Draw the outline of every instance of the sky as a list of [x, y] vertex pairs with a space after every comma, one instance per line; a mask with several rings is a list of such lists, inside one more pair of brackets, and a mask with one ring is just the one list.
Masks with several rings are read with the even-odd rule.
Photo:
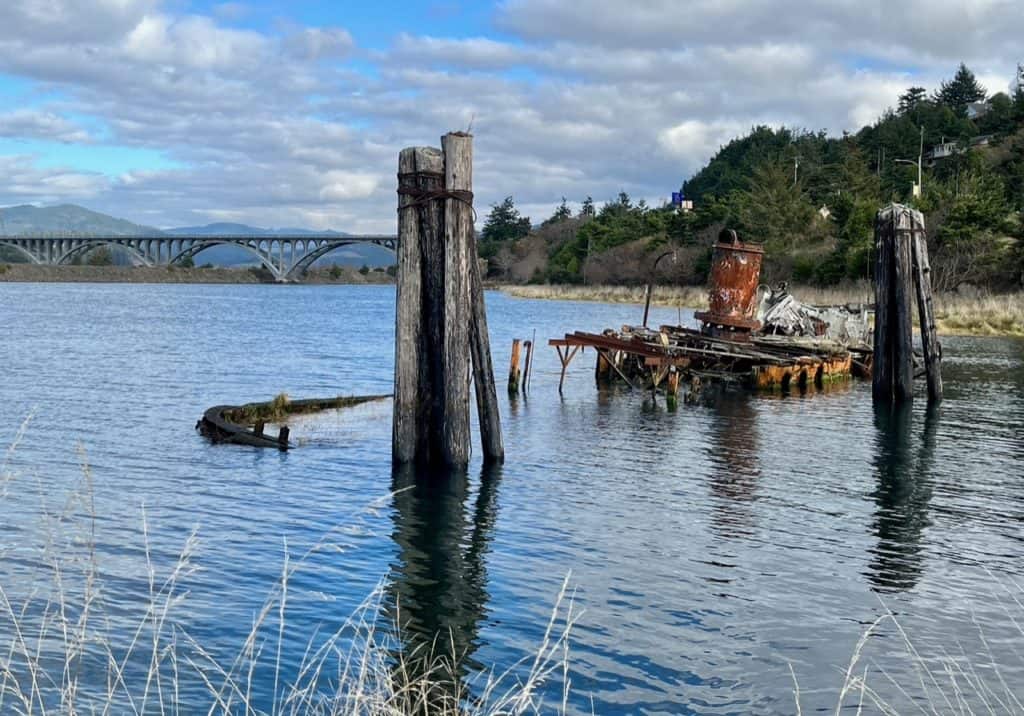
[[395, 1], [251, 0], [19, 0], [0, 3], [0, 205], [73, 203], [158, 228], [226, 221], [366, 233], [395, 231], [397, 155], [404, 146], [435, 145], [446, 131], [471, 129], [475, 137], [474, 187], [479, 214], [509, 194], [523, 213], [539, 223], [565, 196], [574, 207], [589, 195], [599, 203], [624, 192], [658, 206], [725, 143], [760, 123], [841, 134], [873, 121], [911, 84], [933, 89], [966, 61], [990, 92], [1006, 91], [1018, 62], [1024, 62], [1020, 0], [839, 0], [786, 3], [757, 0], [611, 0]]

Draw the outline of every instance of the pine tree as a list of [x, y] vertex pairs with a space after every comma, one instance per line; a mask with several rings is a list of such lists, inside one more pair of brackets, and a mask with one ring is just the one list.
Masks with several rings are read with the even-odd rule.
[[548, 225], [562, 222], [572, 217], [572, 212], [568, 205], [565, 197], [563, 196], [560, 204], [556, 209], [550, 218], [545, 221], [543, 225]]
[[578, 216], [581, 218], [589, 218], [594, 216], [596, 212], [593, 200], [591, 196], [587, 196], [583, 202]]
[[515, 207], [512, 197], [508, 196], [499, 204], [493, 205], [481, 232], [480, 239], [483, 243], [514, 240], [524, 237], [529, 233], [531, 226], [530, 217], [522, 217]]
[[952, 109], [960, 116], [966, 116], [967, 107], [970, 103], [982, 101], [988, 96], [985, 88], [978, 82], [974, 74], [967, 68], [965, 64], [961, 63], [955, 76], [952, 80], [942, 82], [936, 97], [936, 101]]
[[906, 115], [915, 111], [921, 104], [927, 100], [927, 92], [925, 88], [917, 86], [908, 88], [899, 98], [898, 115]]

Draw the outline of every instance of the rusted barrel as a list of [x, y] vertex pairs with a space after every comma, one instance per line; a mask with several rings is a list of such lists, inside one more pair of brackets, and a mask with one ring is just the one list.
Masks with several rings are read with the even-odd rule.
[[696, 313], [695, 317], [704, 323], [705, 333], [743, 339], [749, 336], [749, 332], [760, 328], [760, 324], [756, 319], [756, 301], [764, 249], [759, 245], [742, 243], [734, 230], [723, 230], [714, 248], [709, 291], [709, 311]]

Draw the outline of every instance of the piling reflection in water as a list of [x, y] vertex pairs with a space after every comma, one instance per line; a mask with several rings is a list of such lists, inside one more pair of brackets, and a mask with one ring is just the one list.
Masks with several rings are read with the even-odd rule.
[[709, 403], [711, 409], [709, 455], [711, 465], [710, 488], [714, 497], [712, 521], [717, 533], [725, 537], [739, 537], [751, 534], [754, 527], [754, 514], [749, 504], [755, 499], [760, 472], [759, 439], [756, 408], [749, 394], [724, 391], [712, 397]]
[[877, 505], [873, 528], [878, 540], [868, 565], [868, 576], [874, 591], [891, 592], [910, 589], [916, 585], [923, 572], [922, 535], [929, 522], [928, 512], [932, 494], [931, 474], [938, 422], [938, 407], [930, 406], [926, 411], [924, 428], [915, 451], [914, 417], [911, 403], [894, 406], [880, 404], [875, 406], [874, 420], [876, 429], [874, 462], [877, 484], [873, 497]]
[[[421, 468], [407, 464], [393, 470], [394, 510], [393, 538], [398, 547], [397, 564], [393, 565], [387, 606], [388, 618], [399, 621], [406, 665], [413, 671], [425, 668], [437, 657], [457, 657], [452, 676], [458, 679], [481, 666], [472, 660], [479, 641], [477, 634], [488, 602], [486, 562], [497, 512], [496, 501], [502, 466], [489, 464], [481, 469], [479, 487], [471, 514], [466, 513], [470, 479], [465, 471], [441, 471], [433, 468], [427, 476]], [[443, 677], [437, 687], [455, 690], [457, 683], [443, 683]]]

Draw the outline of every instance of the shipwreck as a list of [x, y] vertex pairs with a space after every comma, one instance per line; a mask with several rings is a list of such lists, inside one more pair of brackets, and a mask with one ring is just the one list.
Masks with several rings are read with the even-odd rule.
[[548, 341], [557, 350], [561, 365], [559, 392], [563, 389], [566, 370], [575, 357], [589, 347], [596, 352], [595, 376], [599, 385], [619, 382], [631, 388], [665, 392], [673, 400], [683, 385], [691, 397], [704, 385], [713, 382], [739, 384], [757, 390], [803, 389], [853, 377], [870, 377], [872, 360], [870, 305], [813, 306], [800, 302], [783, 283], [771, 288], [760, 283], [763, 249], [760, 245], [741, 242], [735, 231], [724, 230], [713, 248], [708, 310], [695, 313], [701, 328], [665, 325], [654, 328], [644, 325], [607, 329], [599, 333], [577, 331]]

